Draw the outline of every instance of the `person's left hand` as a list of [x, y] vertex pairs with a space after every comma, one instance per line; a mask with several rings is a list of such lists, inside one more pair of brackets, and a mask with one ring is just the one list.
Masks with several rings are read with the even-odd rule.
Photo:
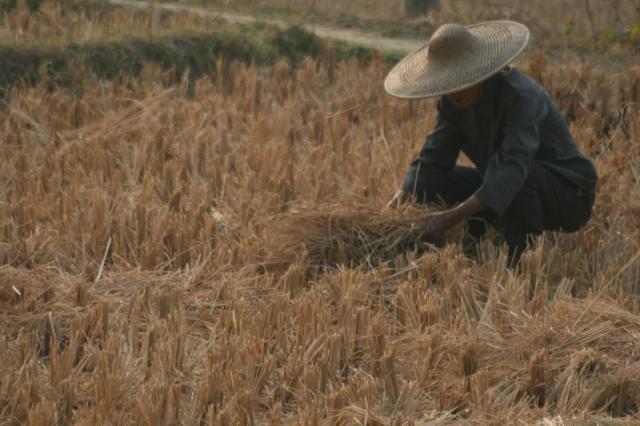
[[457, 220], [450, 209], [445, 211], [433, 213], [428, 214], [425, 218], [425, 235], [429, 237], [435, 237], [439, 236], [447, 230], [456, 224]]

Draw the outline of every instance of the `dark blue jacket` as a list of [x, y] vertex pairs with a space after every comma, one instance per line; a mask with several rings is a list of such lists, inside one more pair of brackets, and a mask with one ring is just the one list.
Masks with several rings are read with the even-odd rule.
[[479, 104], [467, 109], [458, 109], [444, 96], [439, 100], [436, 126], [429, 134], [418, 158], [413, 162], [404, 179], [402, 189], [411, 192], [419, 173], [424, 172], [426, 168], [435, 166], [446, 171], [455, 167], [460, 150], [472, 161], [484, 177], [484, 181], [475, 194], [477, 198], [501, 216], [523, 186], [534, 161], [554, 171], [576, 185], [580, 189], [591, 194], [596, 192], [597, 174], [593, 163], [580, 152], [569, 131], [566, 121], [545, 90], [533, 80], [514, 68], [507, 68], [484, 82], [483, 93]]

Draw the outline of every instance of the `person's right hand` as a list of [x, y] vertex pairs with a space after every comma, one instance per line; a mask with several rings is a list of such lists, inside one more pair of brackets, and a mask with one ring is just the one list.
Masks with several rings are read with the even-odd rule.
[[385, 207], [386, 209], [393, 208], [398, 208], [408, 203], [413, 198], [409, 192], [402, 190], [398, 190], [394, 196]]

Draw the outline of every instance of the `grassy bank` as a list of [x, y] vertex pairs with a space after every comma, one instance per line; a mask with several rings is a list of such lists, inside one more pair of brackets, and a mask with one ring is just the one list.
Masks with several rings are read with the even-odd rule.
[[[353, 57], [363, 60], [374, 56], [374, 51], [342, 44], [328, 44], [310, 33], [296, 27], [282, 30], [258, 24], [254, 26], [239, 26], [212, 33], [168, 33], [158, 36], [125, 38], [107, 41], [44, 47], [24, 47], [16, 45], [0, 45], [0, 87], [6, 88], [18, 82], [34, 84], [44, 79], [52, 85], [70, 86], [80, 71], [88, 73], [99, 79], [110, 79], [121, 74], [136, 76], [140, 73], [146, 63], [158, 64], [163, 70], [175, 70], [175, 79], [182, 79], [187, 71], [192, 79], [214, 71], [219, 60], [268, 65], [285, 58], [293, 66], [306, 56], [318, 57], [323, 56], [337, 60]], [[390, 64], [398, 59], [399, 55], [390, 54], [385, 58]]]
[[[375, 55], [373, 51], [343, 44], [326, 43], [312, 34], [294, 26], [284, 30], [263, 23], [248, 24], [235, 24], [215, 16], [201, 16], [189, 13], [171, 13], [152, 8], [137, 10], [110, 6], [107, 2], [68, 0], [60, 1], [44, 0], [35, 10], [29, 2], [17, 1], [11, 8], [0, 8], [0, 88], [5, 89], [16, 83], [34, 84], [44, 79], [51, 86], [69, 86], [86, 74], [99, 79], [110, 79], [119, 74], [137, 76], [146, 64], [157, 64], [164, 70], [175, 70], [175, 79], [182, 79], [188, 70], [190, 79], [215, 71], [222, 57], [224, 63], [237, 61], [259, 65], [268, 65], [283, 59], [294, 65], [306, 56], [323, 57], [333, 60], [355, 57], [365, 59]], [[389, 55], [388, 63], [398, 60], [399, 55]]]

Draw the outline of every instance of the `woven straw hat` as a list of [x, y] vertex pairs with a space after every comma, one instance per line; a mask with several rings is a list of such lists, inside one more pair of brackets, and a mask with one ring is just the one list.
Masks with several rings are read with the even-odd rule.
[[403, 59], [391, 70], [384, 83], [385, 90], [390, 94], [400, 98], [411, 99], [438, 96], [452, 93], [479, 83], [499, 71], [517, 57], [524, 50], [529, 38], [529, 31], [523, 24], [510, 21], [491, 21], [465, 27], [455, 24], [445, 24], [437, 29], [428, 43]]

